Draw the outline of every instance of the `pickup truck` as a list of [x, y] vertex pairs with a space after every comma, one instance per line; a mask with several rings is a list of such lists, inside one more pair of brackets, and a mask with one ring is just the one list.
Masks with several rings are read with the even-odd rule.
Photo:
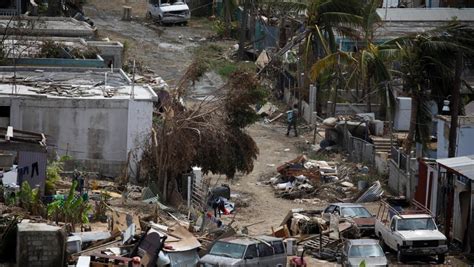
[[447, 239], [438, 229], [431, 212], [425, 208], [414, 210], [399, 211], [385, 202], [381, 202], [375, 224], [375, 235], [379, 238], [382, 248], [389, 248], [397, 252], [397, 261], [403, 262], [405, 256], [412, 255], [420, 255], [427, 256], [432, 255], [437, 256], [437, 263], [442, 264], [445, 260], [445, 256], [448, 251], [447, 243]]

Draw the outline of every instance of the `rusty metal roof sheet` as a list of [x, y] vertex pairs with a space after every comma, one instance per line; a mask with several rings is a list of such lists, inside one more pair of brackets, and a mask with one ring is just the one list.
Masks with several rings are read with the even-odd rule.
[[451, 158], [440, 159], [436, 160], [438, 164], [461, 175], [474, 180], [474, 155], [468, 155], [470, 156], [466, 156]]

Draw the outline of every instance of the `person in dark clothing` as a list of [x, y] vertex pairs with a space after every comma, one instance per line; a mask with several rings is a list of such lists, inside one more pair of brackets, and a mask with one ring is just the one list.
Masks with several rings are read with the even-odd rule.
[[221, 217], [221, 212], [225, 214], [225, 202], [221, 197], [217, 197], [212, 203], [212, 207], [214, 211], [214, 217]]
[[297, 124], [298, 111], [296, 103], [293, 107], [294, 108], [288, 108], [290, 109], [286, 112], [287, 114], [287, 118], [288, 126], [286, 136], [289, 136], [292, 126], [293, 128], [295, 133], [295, 137], [298, 137], [297, 130], [296, 122]]

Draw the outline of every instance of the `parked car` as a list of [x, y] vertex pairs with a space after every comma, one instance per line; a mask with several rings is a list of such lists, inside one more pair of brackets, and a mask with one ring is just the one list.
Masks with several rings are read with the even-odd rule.
[[379, 238], [381, 244], [397, 252], [397, 258], [399, 262], [403, 262], [406, 255], [419, 255], [428, 256], [433, 255], [437, 256], [437, 262], [441, 264], [445, 262], [445, 256], [448, 251], [447, 242], [447, 238], [439, 231], [435, 222], [429, 210], [421, 211], [413, 211], [409, 210], [403, 211], [398, 211], [386, 203], [382, 203], [377, 218], [375, 228], [376, 234]]
[[187, 4], [182, 0], [148, 0], [147, 16], [148, 18], [157, 20], [161, 24], [173, 24], [178, 23], [187, 24], [190, 18], [191, 13], [189, 8]]
[[349, 239], [344, 242], [342, 254], [342, 266], [360, 266], [361, 261], [365, 261], [366, 266], [388, 266], [388, 261], [384, 253], [377, 240], [369, 239]]
[[364, 206], [360, 204], [350, 203], [332, 203], [323, 211], [322, 216], [328, 222], [331, 214], [336, 214], [343, 218], [351, 218], [356, 224], [361, 232], [362, 235], [371, 235], [374, 233], [375, 223], [375, 216], [370, 213]]
[[281, 238], [279, 238], [268, 236], [258, 236], [253, 238], [249, 237], [232, 237], [219, 240], [213, 245], [208, 254], [201, 258], [198, 266], [206, 267], [223, 266], [231, 266], [260, 267], [264, 266], [269, 267], [285, 267], [287, 264], [287, 259], [285, 247]]

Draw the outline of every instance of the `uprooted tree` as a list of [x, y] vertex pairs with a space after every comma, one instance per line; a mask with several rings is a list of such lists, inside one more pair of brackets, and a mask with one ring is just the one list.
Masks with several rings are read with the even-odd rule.
[[228, 82], [219, 90], [219, 94], [188, 106], [183, 106], [177, 96], [172, 96], [160, 106], [160, 116], [155, 119], [151, 143], [142, 160], [143, 166], [149, 172], [149, 178], [157, 182], [163, 200], [167, 202], [167, 196], [176, 189], [176, 179], [192, 166], [200, 166], [205, 173], [223, 174], [232, 179], [237, 172], [248, 173], [253, 170], [253, 163], [259, 152], [257, 145], [244, 129], [249, 125], [253, 124], [258, 118], [254, 108], [256, 104], [262, 104], [266, 96], [266, 92], [260, 85], [255, 75], [247, 72], [237, 71], [230, 76]]

